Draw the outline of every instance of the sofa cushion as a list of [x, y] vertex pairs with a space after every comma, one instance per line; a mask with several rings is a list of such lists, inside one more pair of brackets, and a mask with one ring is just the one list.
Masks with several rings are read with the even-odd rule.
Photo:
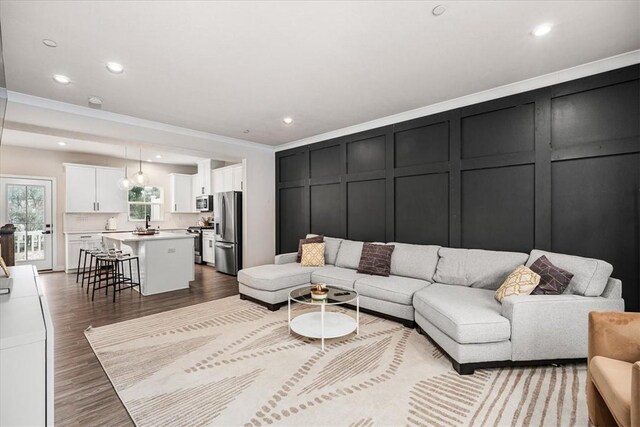
[[369, 276], [359, 279], [355, 283], [355, 288], [361, 295], [385, 301], [408, 305], [412, 305], [413, 294], [417, 291], [431, 284], [423, 280], [391, 275], [390, 277], [374, 276]]
[[562, 295], [569, 285], [573, 275], [572, 273], [554, 265], [549, 261], [547, 257], [543, 255], [531, 264], [530, 269], [541, 277], [538, 285], [532, 292], [533, 295]]
[[340, 245], [335, 263], [335, 266], [338, 267], [347, 268], [355, 270], [358, 268], [362, 250], [363, 242], [346, 240], [343, 240]]
[[[335, 265], [338, 252], [341, 245], [343, 239], [324, 236], [325, 250], [325, 264]], [[318, 235], [313, 234], [309, 234], [305, 237], [312, 237]]]
[[544, 254], [554, 265], [570, 272], [574, 275], [570, 283], [568, 290], [570, 293], [587, 296], [600, 296], [602, 293], [613, 270], [613, 266], [605, 261], [570, 255], [553, 253], [535, 249], [531, 251], [528, 261], [525, 266], [529, 266]]
[[438, 254], [439, 246], [429, 245], [418, 245], [392, 242], [395, 247], [391, 260], [391, 275], [408, 277], [430, 281], [433, 281], [433, 276], [435, 272], [438, 261]]
[[528, 255], [523, 253], [491, 251], [486, 250], [472, 249], [440, 248], [438, 252], [440, 257], [438, 262], [433, 280], [435, 282], [453, 285], [469, 286], [479, 288], [497, 290], [507, 277], [518, 265], [522, 265], [527, 261]]
[[286, 264], [272, 264], [246, 268], [238, 272], [238, 281], [252, 288], [269, 291], [274, 291], [298, 285], [310, 284], [312, 272], [323, 267], [303, 267], [297, 263], [288, 263]]
[[503, 299], [509, 296], [529, 295], [538, 285], [540, 281], [540, 276], [529, 268], [522, 265], [520, 265], [511, 273], [495, 293], [495, 297], [497, 301], [502, 303]]
[[623, 426], [631, 426], [631, 408], [632, 374], [633, 364], [623, 361], [613, 359], [601, 356], [594, 356], [589, 363], [589, 370], [593, 381], [615, 419]]
[[365, 242], [362, 247], [361, 256], [357, 270], [359, 273], [375, 275], [387, 277], [390, 275], [391, 259], [395, 246], [391, 245], [376, 244]]
[[498, 342], [510, 339], [511, 332], [510, 323], [505, 317], [501, 316], [501, 304], [494, 299], [494, 291], [489, 290], [435, 283], [413, 294], [413, 305], [417, 312], [455, 341], [462, 344]]
[[326, 267], [316, 271], [311, 274], [311, 283], [319, 283], [336, 285], [353, 289], [355, 281], [361, 278], [368, 277], [367, 275], [358, 273], [356, 270], [338, 267]]
[[325, 264], [325, 242], [321, 243], [307, 243], [303, 245], [302, 251], [301, 266], [310, 267], [323, 267]]
[[303, 246], [304, 244], [313, 243], [322, 243], [324, 240], [324, 236], [320, 235], [315, 235], [317, 236], [308, 237], [299, 240], [298, 250], [297, 255], [296, 262], [300, 263], [302, 258], [303, 250]]

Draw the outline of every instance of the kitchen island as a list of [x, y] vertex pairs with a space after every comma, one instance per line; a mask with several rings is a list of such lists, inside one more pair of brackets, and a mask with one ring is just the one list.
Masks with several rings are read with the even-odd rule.
[[[102, 238], [105, 245], [109, 248], [116, 248], [138, 256], [140, 265], [141, 293], [146, 296], [176, 290], [189, 288], [189, 282], [195, 280], [194, 247], [194, 235], [183, 232], [168, 232], [162, 231], [154, 235], [137, 235], [130, 232], [104, 234]], [[134, 279], [138, 278], [134, 270]], [[135, 262], [133, 266], [135, 270]]]

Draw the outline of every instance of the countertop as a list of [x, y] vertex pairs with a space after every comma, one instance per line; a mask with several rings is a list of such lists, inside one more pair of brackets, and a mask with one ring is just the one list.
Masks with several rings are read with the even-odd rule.
[[123, 242], [141, 242], [161, 240], [190, 239], [197, 237], [197, 234], [184, 233], [165, 231], [160, 231], [160, 233], [153, 235], [136, 235], [131, 232], [109, 233], [106, 238]]
[[[110, 233], [108, 234], [115, 233], [130, 233], [134, 230], [129, 229], [105, 230], [94, 230], [72, 231], [64, 231], [63, 234], [105, 234]], [[176, 228], [161, 228], [159, 232], [168, 231], [186, 231], [188, 227], [180, 227]]]

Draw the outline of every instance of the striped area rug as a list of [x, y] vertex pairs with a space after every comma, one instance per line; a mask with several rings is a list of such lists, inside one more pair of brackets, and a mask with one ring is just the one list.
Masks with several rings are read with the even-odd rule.
[[[586, 368], [583, 364], [557, 367], [517, 368], [479, 370], [472, 376], [459, 376], [452, 368], [449, 360], [423, 336], [399, 324], [369, 315], [361, 315], [360, 334], [329, 341], [325, 353], [321, 352], [317, 341], [288, 334], [287, 309], [271, 312], [253, 303], [232, 297], [89, 330], [84, 333], [131, 417], [137, 426], [264, 426], [269, 425], [378, 426], [571, 426], [588, 424], [585, 392]], [[309, 309], [304, 307], [295, 307], [295, 316]]]

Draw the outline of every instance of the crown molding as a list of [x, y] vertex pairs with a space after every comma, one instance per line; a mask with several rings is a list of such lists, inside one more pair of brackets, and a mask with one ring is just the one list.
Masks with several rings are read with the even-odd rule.
[[299, 147], [306, 145], [389, 125], [479, 103], [557, 84], [620, 68], [640, 63], [640, 49], [629, 52], [539, 76], [497, 87], [483, 91], [415, 109], [332, 131], [275, 146], [276, 152]]
[[269, 151], [274, 151], [275, 147], [250, 141], [220, 135], [172, 125], [164, 123], [116, 113], [94, 109], [77, 105], [12, 91], [7, 91], [8, 98], [8, 102], [27, 105], [81, 116], [103, 120], [155, 130], [170, 133], [204, 139], [247, 148]]

